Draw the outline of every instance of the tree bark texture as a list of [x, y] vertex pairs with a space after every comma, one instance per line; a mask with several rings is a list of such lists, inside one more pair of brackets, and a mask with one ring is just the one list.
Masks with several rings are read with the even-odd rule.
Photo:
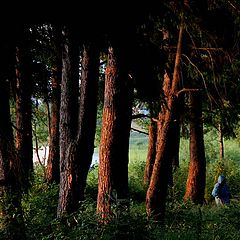
[[80, 94], [79, 126], [77, 137], [75, 142], [71, 143], [66, 156], [67, 161], [73, 162], [75, 174], [76, 182], [73, 183], [73, 205], [76, 210], [84, 199], [84, 194], [88, 172], [92, 161], [92, 157], [94, 150], [94, 143], [96, 126], [97, 110], [98, 81], [99, 73], [99, 51], [97, 45], [92, 42], [84, 45], [83, 49], [81, 77]]
[[154, 163], [156, 156], [156, 151], [157, 133], [157, 126], [156, 122], [152, 121], [151, 122], [149, 126], [148, 137], [149, 135], [148, 146], [148, 150], [146, 164], [144, 175], [144, 184], [148, 185], [150, 181], [152, 173]]
[[16, 130], [16, 147], [21, 164], [23, 168], [24, 176], [24, 184], [27, 190], [30, 185], [30, 180], [33, 170], [33, 155], [32, 151], [33, 147], [32, 140], [32, 102], [31, 98], [33, 82], [31, 72], [31, 61], [29, 45], [27, 37], [28, 37], [28, 29], [24, 27], [20, 29], [18, 38], [19, 37], [16, 48]]
[[[169, 176], [171, 173], [172, 161], [172, 134], [174, 122], [174, 111], [176, 111], [176, 99], [177, 93], [179, 89], [180, 75], [181, 54], [182, 48], [183, 22], [181, 22], [179, 31], [179, 35], [174, 69], [172, 82], [170, 83], [170, 87], [166, 86], [166, 90], [164, 90], [166, 97], [166, 106], [163, 110], [159, 115], [158, 127], [157, 150], [156, 157], [153, 169], [151, 180], [147, 191], [146, 200], [146, 208], [147, 214], [150, 219], [152, 217], [156, 220], [160, 222], [164, 221], [166, 199], [169, 180]], [[167, 81], [166, 84], [169, 84]]]
[[79, 49], [71, 30], [65, 26], [63, 33], [64, 41], [63, 47], [62, 72], [61, 92], [60, 115], [60, 181], [59, 198], [57, 214], [59, 218], [66, 213], [70, 213], [74, 211], [75, 207], [73, 203], [73, 186], [76, 181], [75, 172], [74, 166], [72, 161], [66, 157], [68, 149], [70, 145], [75, 140], [77, 133], [78, 117], [78, 113], [79, 79]]
[[191, 92], [190, 95], [190, 162], [188, 176], [186, 186], [186, 190], [184, 198], [186, 200], [190, 200], [196, 204], [204, 204], [204, 199], [206, 171], [206, 161], [205, 157], [204, 138], [203, 134], [202, 111], [202, 101], [200, 92]]
[[104, 223], [107, 221], [112, 212], [112, 203], [114, 202], [118, 204], [123, 200], [127, 200], [129, 196], [128, 187], [128, 168], [129, 142], [131, 123], [132, 96], [133, 92], [131, 79], [127, 76], [126, 61], [126, 55], [124, 55], [124, 49], [116, 47], [110, 46], [108, 54], [108, 63], [105, 75], [105, 89], [104, 98], [103, 119], [101, 135], [100, 150], [99, 176], [98, 183], [97, 214], [99, 214]]
[[50, 129], [49, 153], [47, 165], [47, 183], [59, 183], [60, 179], [60, 153], [59, 138], [60, 106], [61, 88], [62, 66], [62, 57], [61, 38], [62, 40], [61, 32], [61, 28], [54, 26], [53, 31], [53, 38], [54, 44], [56, 51], [56, 56], [54, 60], [55, 63], [52, 69], [52, 73], [51, 84], [52, 88], [51, 101], [51, 106]]
[[[5, 116], [0, 118], [0, 213], [1, 231], [5, 233], [3, 237], [5, 239], [18, 239], [25, 238], [25, 234], [23, 218], [22, 214], [21, 201], [21, 179], [23, 176], [21, 172], [21, 163], [17, 157], [16, 149], [14, 144], [13, 131], [11, 123], [9, 100], [9, 66], [12, 66], [12, 70], [14, 73], [14, 67], [7, 61], [10, 54], [7, 49], [7, 45], [1, 45], [1, 51], [2, 55], [0, 63], [2, 70], [0, 73], [0, 101], [1, 105], [0, 110], [0, 116]], [[14, 54], [11, 55], [14, 57]]]

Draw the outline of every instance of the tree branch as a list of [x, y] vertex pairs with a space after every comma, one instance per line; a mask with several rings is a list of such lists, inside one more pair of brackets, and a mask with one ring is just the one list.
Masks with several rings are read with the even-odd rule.
[[176, 95], [176, 97], [179, 97], [180, 94], [187, 92], [195, 92], [201, 90], [199, 89], [190, 89], [184, 88], [179, 91], [178, 92]]
[[142, 118], [145, 117], [149, 118], [151, 117], [145, 114], [134, 114], [136, 115], [132, 115], [132, 119]]
[[[195, 50], [210, 51], [224, 51], [223, 48], [219, 48], [209, 47], [193, 47], [190, 49]], [[178, 47], [174, 46], [169, 46], [164, 48], [168, 49], [175, 49]]]
[[148, 133], [137, 129], [135, 128], [131, 128], [131, 130], [138, 132], [143, 134], [148, 135]]

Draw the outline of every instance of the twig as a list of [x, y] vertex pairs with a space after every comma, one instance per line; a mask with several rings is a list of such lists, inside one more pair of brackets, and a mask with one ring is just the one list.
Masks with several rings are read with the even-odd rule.
[[135, 128], [131, 128], [131, 130], [138, 132], [143, 134], [148, 135], [148, 133], [137, 129]]
[[195, 92], [201, 90], [199, 89], [190, 89], [184, 88], [179, 91], [178, 92], [176, 95], [176, 97], [179, 97], [180, 94], [187, 92]]
[[187, 55], [183, 54], [181, 55], [184, 56], [194, 68], [196, 68], [197, 71], [200, 75], [203, 81], [204, 86], [206, 90], [207, 95], [210, 101], [211, 101], [211, 98], [207, 88], [206, 82], [204, 77], [203, 74], [199, 69], [190, 59]]

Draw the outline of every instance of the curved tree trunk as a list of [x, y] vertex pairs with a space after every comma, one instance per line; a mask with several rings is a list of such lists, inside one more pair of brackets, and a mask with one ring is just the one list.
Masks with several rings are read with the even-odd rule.
[[97, 211], [104, 223], [108, 222], [112, 212], [112, 204], [114, 201], [117, 205], [122, 202], [128, 201], [129, 196], [128, 187], [128, 172], [129, 142], [131, 123], [132, 96], [133, 92], [131, 79], [128, 77], [125, 63], [126, 61], [126, 54], [124, 57], [124, 49], [111, 47], [110, 45], [108, 55], [108, 64], [106, 70], [103, 118], [100, 147], [100, 156], [99, 171], [98, 188]]
[[30, 54], [29, 43], [27, 39], [28, 35], [28, 29], [24, 27], [20, 28], [18, 34], [19, 39], [16, 48], [16, 129], [17, 127], [16, 135], [16, 148], [23, 168], [24, 174], [24, 184], [27, 190], [30, 185], [30, 178], [32, 174], [33, 170], [33, 155], [32, 151], [33, 147], [32, 138], [32, 102], [31, 98], [32, 90], [32, 84], [33, 86], [31, 71], [31, 61]]
[[186, 185], [186, 190], [184, 200], [190, 200], [196, 204], [203, 204], [204, 202], [205, 181], [206, 175], [205, 177], [206, 171], [206, 164], [204, 144], [203, 128], [202, 117], [202, 101], [200, 92], [191, 92], [190, 95], [190, 163], [187, 182]]
[[55, 65], [52, 69], [52, 75], [51, 84], [52, 86], [51, 105], [50, 131], [49, 152], [47, 167], [47, 182], [52, 183], [54, 182], [59, 183], [60, 179], [60, 168], [59, 166], [60, 162], [60, 158], [59, 135], [59, 121], [60, 103], [61, 89], [62, 61], [61, 54], [62, 56], [61, 41], [62, 38], [61, 33], [61, 28], [54, 26], [53, 28], [54, 34], [54, 38], [53, 40], [55, 45], [56, 51]]
[[156, 157], [153, 169], [151, 180], [147, 191], [146, 202], [146, 209], [148, 217], [154, 217], [158, 221], [163, 222], [164, 220], [166, 199], [169, 180], [169, 176], [171, 172], [172, 162], [172, 134], [174, 123], [174, 113], [176, 105], [177, 95], [179, 89], [180, 75], [181, 53], [182, 47], [183, 25], [183, 21], [180, 26], [178, 43], [177, 48], [173, 78], [170, 89], [169, 93], [164, 95], [167, 95], [166, 104], [167, 105], [164, 109], [164, 112], [159, 114], [158, 130], [157, 149]]
[[73, 193], [74, 191], [73, 186], [76, 181], [74, 165], [70, 158], [67, 158], [67, 150], [69, 146], [75, 139], [77, 134], [78, 116], [78, 110], [79, 80], [79, 49], [71, 30], [65, 26], [64, 32], [63, 57], [63, 62], [61, 89], [60, 119], [60, 179], [59, 200], [58, 205], [57, 216], [60, 217], [66, 213], [70, 213], [74, 211], [75, 207], [73, 203]]

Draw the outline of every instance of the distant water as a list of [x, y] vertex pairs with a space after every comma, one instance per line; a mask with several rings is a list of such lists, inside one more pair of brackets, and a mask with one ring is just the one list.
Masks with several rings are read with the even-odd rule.
[[91, 165], [97, 164], [99, 161], [99, 152], [95, 150], [93, 154], [92, 161]]
[[[42, 164], [47, 165], [47, 162], [49, 151], [48, 145], [47, 147], [42, 147], [42, 148], [38, 150], [39, 157]], [[99, 162], [99, 153], [98, 149], [95, 149], [93, 154], [92, 161], [91, 165], [93, 165]], [[33, 151], [33, 161], [34, 163], [38, 163], [39, 161], [37, 157], [36, 151], [34, 149]]]

